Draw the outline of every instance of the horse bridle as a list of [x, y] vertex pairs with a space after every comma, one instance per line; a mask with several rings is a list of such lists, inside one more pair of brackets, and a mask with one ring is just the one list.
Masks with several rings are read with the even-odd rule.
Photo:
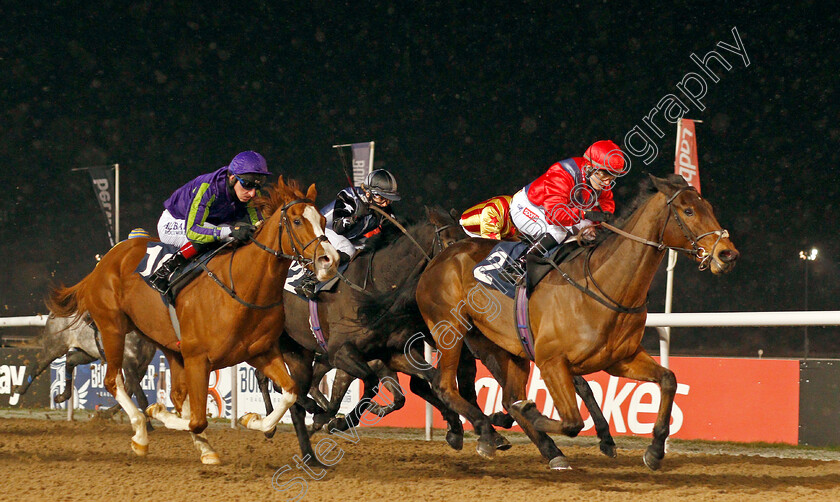
[[[607, 229], [621, 236], [656, 248], [660, 251], [667, 249], [674, 250], [696, 258], [700, 258], [699, 270], [703, 271], [708, 268], [717, 246], [723, 238], [728, 238], [730, 233], [725, 229], [714, 230], [697, 236], [688, 228], [680, 217], [672, 202], [682, 193], [690, 190], [696, 192], [695, 187], [689, 186], [678, 189], [672, 196], [667, 199], [666, 204], [670, 210], [659, 234], [659, 242], [654, 242], [629, 233], [606, 223], [600, 223]], [[671, 216], [672, 216], [685, 237], [691, 245], [691, 249], [664, 245], [664, 234]], [[713, 234], [718, 236], [708, 253], [698, 242], [705, 237]]]
[[[658, 243], [634, 235], [606, 223], [602, 222], [601, 225], [618, 235], [643, 244], [654, 247], [658, 250], [670, 249], [681, 252], [693, 257], [699, 257], [701, 261], [698, 269], [702, 271], [708, 268], [716, 247], [722, 239], [728, 237], [728, 231], [723, 229], [707, 232], [697, 236], [684, 224], [672, 203], [679, 195], [688, 190], [697, 190], [693, 187], [689, 186], [680, 189], [667, 199], [666, 204], [670, 210], [660, 233]], [[551, 262], [552, 266], [557, 270], [565, 280], [575, 287], [611, 310], [622, 313], [633, 314], [645, 311], [647, 306], [647, 300], [640, 306], [630, 307], [623, 305], [609, 296], [596, 282], [590, 268], [590, 259], [597, 246], [593, 246], [585, 256], [585, 271], [587, 283], [591, 281], [603, 298], [594, 293], [587, 287], [579, 284], [555, 264]], [[691, 249], [664, 245], [664, 239], [665, 230], [672, 215], [691, 246]], [[703, 247], [699, 245], [699, 240], [711, 234], [717, 235], [717, 239], [712, 246], [711, 252], [707, 253]]]
[[[310, 246], [327, 240], [325, 235], [316, 236], [305, 245], [298, 238], [292, 230], [290, 221], [287, 215], [287, 211], [291, 206], [302, 203], [311, 204], [315, 202], [305, 198], [291, 200], [281, 208], [280, 239], [281, 251], [275, 250], [258, 242], [252, 235], [249, 240], [259, 248], [273, 255], [279, 259], [288, 259], [296, 262], [303, 267], [315, 262], [315, 251], [313, 251], [313, 259], [304, 257], [305, 250]], [[291, 241], [294, 255], [286, 254], [282, 252], [282, 232], [285, 229]]]
[[[292, 231], [291, 224], [287, 215], [287, 211], [291, 206], [302, 203], [315, 204], [311, 200], [304, 198], [291, 200], [281, 208], [280, 236], [279, 240], [281, 251], [275, 250], [261, 243], [251, 236], [249, 240], [259, 248], [273, 255], [279, 259], [287, 259], [297, 262], [303, 267], [315, 262], [315, 254], [317, 250], [313, 251], [313, 259], [304, 257], [305, 250], [314, 243], [326, 241], [328, 237], [324, 235], [316, 236], [305, 245], [297, 237]], [[231, 255], [229, 267], [229, 274], [231, 278], [231, 286], [229, 287], [224, 283], [202, 263], [201, 265], [208, 275], [212, 279], [230, 296], [241, 304], [251, 309], [266, 310], [282, 305], [283, 300], [267, 305], [255, 305], [244, 300], [236, 294], [233, 280], [232, 267], [235, 250]], [[290, 255], [282, 252], [282, 235], [284, 228], [290, 238], [295, 255]]]

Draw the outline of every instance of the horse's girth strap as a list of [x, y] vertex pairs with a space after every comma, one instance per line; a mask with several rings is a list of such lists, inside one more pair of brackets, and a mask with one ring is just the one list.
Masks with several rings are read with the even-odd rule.
[[535, 361], [533, 335], [530, 326], [527, 294], [526, 287], [522, 286], [517, 286], [515, 296], [514, 307], [514, 311], [517, 333], [521, 344], [526, 355], [530, 360]]

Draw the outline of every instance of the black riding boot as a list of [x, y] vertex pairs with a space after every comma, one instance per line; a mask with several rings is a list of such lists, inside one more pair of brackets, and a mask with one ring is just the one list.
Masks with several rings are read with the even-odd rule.
[[319, 282], [316, 277], [315, 274], [307, 269], [301, 279], [296, 291], [297, 293], [302, 295], [311, 300], [316, 299], [317, 295], [315, 290]]
[[[532, 256], [541, 257], [545, 255], [547, 251], [553, 248], [558, 244], [555, 238], [549, 234], [543, 234], [528, 250], [515, 260], [509, 260], [500, 271], [500, 275], [504, 278], [508, 278], [517, 279], [523, 276], [526, 269], [526, 265], [528, 256]], [[513, 281], [518, 283], [518, 280]]]
[[162, 264], [149, 279], [149, 281], [153, 288], [163, 294], [169, 289], [171, 276], [177, 269], [188, 261], [188, 259], [184, 257], [180, 251], [178, 251]]

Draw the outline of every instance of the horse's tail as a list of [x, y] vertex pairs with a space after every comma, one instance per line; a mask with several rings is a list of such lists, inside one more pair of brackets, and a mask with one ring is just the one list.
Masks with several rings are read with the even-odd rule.
[[374, 296], [359, 295], [359, 307], [357, 312], [359, 319], [359, 323], [376, 333], [386, 336], [394, 331], [394, 326], [416, 326], [418, 322], [422, 325], [423, 320], [416, 302], [415, 295], [420, 277], [428, 262], [424, 260], [406, 278], [401, 285], [387, 292]]
[[[84, 298], [83, 293], [89, 276], [73, 286], [67, 287], [60, 284], [51, 289], [45, 301], [47, 307], [56, 317], [74, 317], [73, 321], [70, 325], [74, 325], [81, 319], [82, 315], [86, 310], [84, 303]], [[69, 326], [63, 329], [71, 327]]]

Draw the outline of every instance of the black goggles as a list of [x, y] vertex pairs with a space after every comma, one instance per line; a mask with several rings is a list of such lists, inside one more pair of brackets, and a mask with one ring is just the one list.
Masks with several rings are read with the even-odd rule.
[[254, 189], [259, 190], [261, 189], [263, 184], [263, 180], [247, 180], [237, 175], [234, 175], [241, 185], [245, 190], [250, 190]]

